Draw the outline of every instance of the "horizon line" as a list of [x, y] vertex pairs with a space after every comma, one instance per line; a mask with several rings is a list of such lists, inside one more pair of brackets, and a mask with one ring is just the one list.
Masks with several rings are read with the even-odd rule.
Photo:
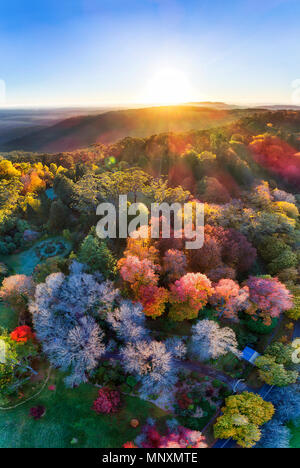
[[202, 104], [205, 108], [205, 104], [210, 105], [220, 105], [235, 106], [243, 108], [252, 108], [268, 106], [280, 106], [294, 108], [300, 108], [300, 105], [283, 102], [258, 102], [252, 103], [248, 102], [244, 103], [220, 101], [211, 101], [208, 100], [204, 101], [193, 101], [173, 103], [144, 103], [140, 102], [116, 103], [101, 103], [97, 104], [83, 103], [75, 103], [65, 104], [61, 103], [53, 104], [47, 104], [43, 103], [39, 104], [14, 104], [0, 105], [0, 110], [32, 110], [77, 109], [111, 109], [122, 110], [138, 108], [167, 107], [172, 107], [190, 105], [190, 106]]

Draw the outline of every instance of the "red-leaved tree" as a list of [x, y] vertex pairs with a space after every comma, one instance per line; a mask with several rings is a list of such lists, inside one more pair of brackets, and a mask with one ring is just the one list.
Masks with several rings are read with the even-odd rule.
[[144, 308], [145, 315], [154, 318], [161, 316], [164, 312], [166, 303], [168, 302], [169, 292], [165, 288], [152, 285], [142, 286], [139, 291], [139, 300], [142, 304]]
[[107, 414], [116, 413], [120, 408], [121, 402], [120, 393], [116, 390], [112, 390], [107, 387], [104, 387], [99, 390], [98, 394], [98, 398], [94, 401], [93, 406], [93, 410], [100, 414]]

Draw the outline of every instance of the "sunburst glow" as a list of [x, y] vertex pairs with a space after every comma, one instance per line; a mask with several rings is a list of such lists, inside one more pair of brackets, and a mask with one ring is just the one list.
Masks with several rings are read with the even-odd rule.
[[164, 105], [182, 103], [195, 99], [194, 91], [190, 82], [186, 74], [180, 70], [167, 68], [159, 71], [149, 80], [143, 95], [143, 102], [147, 104], [162, 104]]

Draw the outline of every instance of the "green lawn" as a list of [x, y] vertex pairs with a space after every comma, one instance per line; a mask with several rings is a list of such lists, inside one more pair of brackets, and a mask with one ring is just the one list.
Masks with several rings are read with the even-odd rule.
[[300, 448], [300, 418], [299, 420], [289, 424], [289, 428], [291, 429], [292, 434], [291, 445], [290, 443], [291, 448]]
[[[61, 373], [55, 373], [48, 384], [56, 384], [56, 391], [48, 391], [48, 385], [38, 398], [12, 410], [0, 411], [0, 448], [65, 448], [72, 447], [71, 440], [77, 437], [78, 443], [73, 447], [96, 448], [114, 448], [121, 447], [124, 442], [134, 439], [140, 433], [140, 427], [133, 429], [130, 425], [131, 418], [137, 418], [142, 425], [149, 416], [163, 420], [167, 417], [166, 413], [150, 403], [131, 397], [124, 398], [124, 407], [116, 416], [105, 416], [96, 414], [91, 408], [93, 401], [97, 395], [97, 389], [90, 384], [82, 385], [76, 389], [65, 389]], [[31, 406], [42, 405], [46, 407], [46, 414], [42, 419], [35, 421], [28, 415]]]
[[16, 313], [9, 307], [5, 306], [4, 304], [0, 302], [0, 326], [11, 331], [12, 330], [18, 325], [18, 317]]

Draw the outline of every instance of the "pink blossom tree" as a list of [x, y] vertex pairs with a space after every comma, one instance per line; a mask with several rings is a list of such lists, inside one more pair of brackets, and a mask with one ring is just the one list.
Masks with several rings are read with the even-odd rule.
[[290, 309], [293, 307], [292, 296], [284, 284], [281, 283], [277, 278], [267, 277], [250, 277], [246, 283], [249, 289], [250, 295], [250, 299], [252, 306], [246, 311], [255, 318], [262, 318], [265, 324], [267, 325], [271, 324], [271, 319], [274, 318], [279, 317], [281, 313]]

